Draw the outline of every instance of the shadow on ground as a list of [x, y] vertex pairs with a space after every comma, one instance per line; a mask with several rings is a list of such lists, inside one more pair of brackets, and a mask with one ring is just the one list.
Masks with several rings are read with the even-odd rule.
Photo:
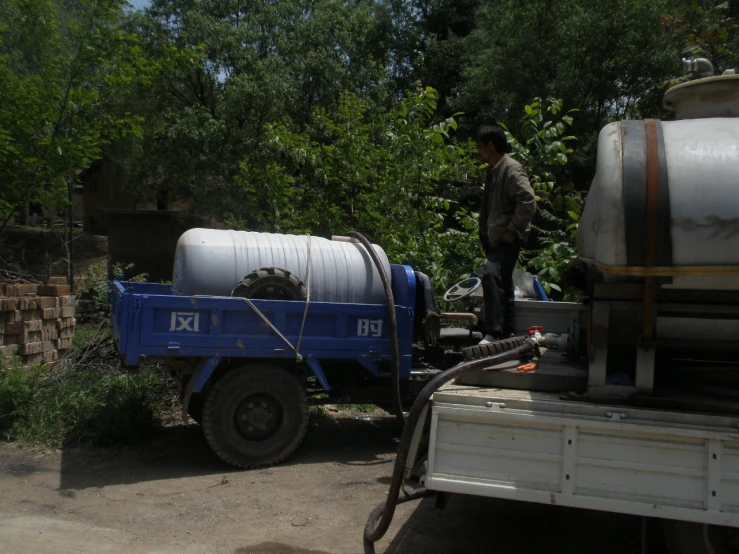
[[[79, 489], [194, 476], [221, 475], [241, 470], [229, 466], [215, 456], [205, 441], [201, 428], [197, 425], [182, 425], [165, 429], [157, 438], [136, 445], [113, 449], [75, 448], [62, 450], [60, 489]], [[311, 418], [310, 426], [300, 449], [282, 465], [333, 463], [353, 465], [373, 465], [388, 464], [387, 455], [396, 451], [400, 429], [392, 417], [367, 418], [318, 416]]]
[[434, 509], [434, 498], [427, 498], [420, 503], [385, 550], [385, 554], [401, 554], [417, 552], [428, 554], [463, 554], [495, 552], [499, 554], [540, 554], [544, 552], [565, 552], [569, 554], [638, 554], [641, 550], [641, 519], [637, 517], [553, 506], [468, 496], [452, 495], [444, 511]]

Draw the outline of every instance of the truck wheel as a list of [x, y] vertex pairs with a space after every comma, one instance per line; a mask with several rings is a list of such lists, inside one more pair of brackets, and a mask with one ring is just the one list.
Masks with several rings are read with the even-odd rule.
[[739, 554], [739, 529], [714, 525], [668, 520], [664, 520], [663, 525], [666, 544], [669, 554]]
[[281, 462], [296, 450], [305, 435], [308, 424], [308, 404], [304, 389], [292, 374], [282, 368], [265, 364], [254, 364], [233, 369], [217, 381], [207, 396], [203, 409], [202, 427], [208, 444], [221, 459], [234, 466], [242, 468], [253, 468], [272, 465]]
[[307, 294], [305, 286], [299, 278], [288, 271], [278, 268], [262, 268], [247, 275], [233, 288], [231, 296], [253, 299], [283, 300], [300, 301], [305, 300]]
[[477, 345], [463, 349], [465, 360], [475, 360], [502, 353], [513, 349], [523, 345], [526, 341], [526, 337], [514, 337], [483, 345]]

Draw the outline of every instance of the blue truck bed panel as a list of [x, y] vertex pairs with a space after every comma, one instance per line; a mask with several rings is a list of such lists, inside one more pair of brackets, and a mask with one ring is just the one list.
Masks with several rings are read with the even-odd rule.
[[[111, 291], [113, 336], [125, 365], [136, 366], [141, 356], [160, 357], [294, 359], [296, 354], [259, 316], [243, 299], [230, 297], [180, 296], [172, 294], [170, 285], [113, 281]], [[374, 374], [380, 376], [379, 363], [390, 359], [389, 328], [386, 305], [319, 303], [309, 304], [300, 350], [303, 358], [312, 362], [310, 367], [323, 360], [357, 361]], [[303, 318], [305, 301], [252, 300], [254, 304], [291, 343], [296, 346]], [[414, 312], [413, 305], [396, 304], [400, 353], [400, 376], [410, 376]], [[392, 266], [394, 296], [405, 304], [415, 301], [415, 284], [414, 273], [407, 266]]]

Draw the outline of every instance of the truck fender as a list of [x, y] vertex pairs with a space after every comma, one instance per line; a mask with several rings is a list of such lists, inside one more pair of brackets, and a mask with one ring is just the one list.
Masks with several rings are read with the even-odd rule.
[[330, 387], [328, 383], [319, 361], [315, 358], [311, 357], [305, 358], [305, 362], [314, 374], [319, 383], [326, 391], [330, 390]]
[[190, 399], [193, 394], [201, 391], [217, 367], [221, 360], [221, 356], [215, 356], [201, 359], [197, 367], [195, 372], [190, 379], [184, 393], [182, 404], [182, 416], [183, 422], [187, 423], [188, 419], [188, 410]]

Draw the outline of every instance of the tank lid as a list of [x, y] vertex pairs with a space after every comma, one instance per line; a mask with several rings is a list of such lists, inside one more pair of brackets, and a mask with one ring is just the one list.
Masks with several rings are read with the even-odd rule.
[[666, 91], [663, 98], [663, 107], [676, 113], [676, 119], [690, 119], [720, 117], [739, 117], [739, 77], [734, 70], [726, 70], [723, 75], [698, 79], [675, 86]]

